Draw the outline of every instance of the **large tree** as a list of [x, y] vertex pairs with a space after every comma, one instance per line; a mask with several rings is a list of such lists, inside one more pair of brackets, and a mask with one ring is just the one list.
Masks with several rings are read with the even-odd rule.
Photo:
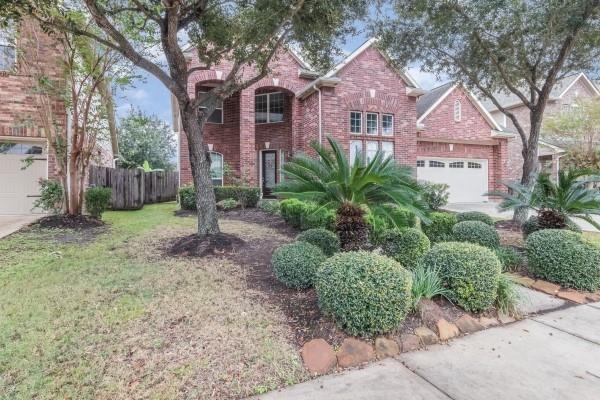
[[[420, 62], [425, 71], [447, 76], [452, 80], [461, 81], [488, 99], [513, 122], [522, 143], [523, 167], [521, 183], [529, 187], [534, 183], [537, 172], [538, 145], [544, 110], [557, 80], [572, 71], [593, 70], [600, 53], [600, 0], [446, 0], [393, 0], [394, 15], [380, 22], [376, 28], [382, 38], [382, 43], [400, 63]], [[521, 123], [513, 112], [500, 98], [508, 94], [513, 95], [529, 109], [528, 127]]]
[[[210, 174], [210, 157], [203, 136], [204, 125], [207, 119], [224, 98], [257, 82], [269, 73], [269, 62], [286, 46], [297, 46], [303, 50], [303, 55], [317, 67], [327, 65], [338, 52], [338, 39], [352, 33], [356, 19], [364, 15], [368, 2], [364, 0], [146, 0], [75, 0], [68, 2], [48, 0], [4, 0], [6, 9], [14, 15], [31, 14], [48, 28], [56, 30], [70, 30], [79, 35], [90, 37], [105, 46], [114, 49], [135, 64], [157, 77], [175, 97], [180, 110], [182, 126], [187, 136], [190, 160], [198, 207], [198, 234], [213, 234], [219, 232], [214, 194]], [[205, 95], [194, 99], [187, 87], [188, 77], [199, 69], [207, 69], [226, 58], [232, 67], [219, 85]], [[64, 14], [64, 9], [73, 7], [87, 10], [94, 25], [102, 30], [103, 35], [73, 25], [55, 16]], [[201, 66], [189, 69], [183, 49], [185, 45], [184, 36], [197, 50]], [[166, 69], [157, 60], [156, 53], [161, 53], [166, 61]]]

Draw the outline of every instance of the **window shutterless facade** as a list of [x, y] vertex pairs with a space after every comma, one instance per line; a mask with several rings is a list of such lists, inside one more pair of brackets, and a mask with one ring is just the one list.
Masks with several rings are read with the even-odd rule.
[[[220, 102], [215, 109], [212, 114], [208, 117], [207, 122], [209, 123], [222, 124], [223, 122], [223, 102]], [[208, 93], [204, 91], [199, 91], [198, 94], [199, 96]], [[199, 108], [203, 109], [206, 107], [201, 107]]]
[[16, 53], [15, 36], [15, 32], [13, 28], [9, 26], [5, 28], [0, 28], [0, 71], [9, 71], [15, 66], [16, 62]]
[[461, 121], [462, 115], [461, 104], [460, 100], [456, 100], [454, 103], [454, 121], [457, 122]]
[[366, 133], [369, 135], [377, 135], [378, 133], [378, 114], [376, 113], [367, 113], [366, 116]]
[[223, 155], [219, 153], [215, 152], [210, 152], [211, 165], [210, 168], [211, 179], [214, 186], [223, 186], [223, 182], [224, 164]]
[[390, 158], [394, 159], [394, 142], [389, 142], [383, 141], [381, 142], [380, 143], [380, 148], [384, 155], [384, 159]]
[[366, 144], [366, 163], [369, 163], [375, 156], [378, 150], [378, 142], [376, 141], [367, 141]]
[[394, 119], [392, 114], [383, 114], [382, 117], [382, 135], [385, 136], [393, 136], [394, 132]]
[[350, 112], [350, 132], [353, 134], [361, 134], [362, 132], [362, 113], [360, 112], [359, 112], [354, 111]]
[[276, 92], [272, 93], [259, 94], [255, 96], [255, 123], [259, 124], [264, 123], [273, 123], [282, 122], [284, 119], [284, 104], [285, 100], [284, 93], [280, 92]]

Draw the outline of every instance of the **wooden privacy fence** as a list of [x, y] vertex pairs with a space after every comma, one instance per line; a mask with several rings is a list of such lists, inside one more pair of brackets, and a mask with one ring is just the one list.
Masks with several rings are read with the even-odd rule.
[[112, 210], [131, 210], [140, 209], [146, 204], [170, 201], [176, 200], [178, 189], [178, 172], [155, 171], [146, 173], [141, 169], [128, 169], [91, 166], [89, 172], [89, 186], [100, 186], [112, 188], [111, 205]]

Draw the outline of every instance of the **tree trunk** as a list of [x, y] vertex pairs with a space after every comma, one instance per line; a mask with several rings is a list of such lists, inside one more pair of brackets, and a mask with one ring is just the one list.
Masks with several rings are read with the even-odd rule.
[[113, 160], [119, 157], [118, 139], [115, 115], [115, 111], [113, 97], [110, 89], [110, 85], [108, 79], [105, 79], [100, 82], [99, 87], [99, 92], [103, 102], [106, 108], [108, 125], [110, 134], [112, 152], [113, 154]]
[[345, 203], [338, 208], [335, 229], [341, 243], [341, 247], [343, 251], [355, 251], [369, 248], [369, 229], [364, 217], [364, 212], [359, 206], [349, 203]]
[[209, 154], [203, 142], [203, 125], [199, 120], [197, 113], [191, 106], [189, 102], [185, 102], [179, 101], [181, 113], [182, 125], [188, 141], [188, 148], [191, 168], [196, 195], [196, 200], [198, 216], [198, 235], [205, 235], [215, 234], [220, 232], [218, 224], [217, 212], [214, 192], [210, 172], [210, 159]]
[[78, 170], [77, 155], [71, 154], [69, 162], [68, 180], [67, 195], [69, 200], [68, 205], [67, 214], [72, 215], [81, 215], [81, 204], [79, 194], [79, 175]]
[[[522, 153], [523, 159], [523, 167], [521, 180], [521, 184], [530, 188], [534, 186], [538, 171], [538, 148], [542, 117], [542, 113], [538, 112], [530, 112], [530, 127], [529, 140], [523, 147]], [[514, 212], [513, 219], [521, 224], [526, 221], [528, 214], [528, 208], [517, 208]]]

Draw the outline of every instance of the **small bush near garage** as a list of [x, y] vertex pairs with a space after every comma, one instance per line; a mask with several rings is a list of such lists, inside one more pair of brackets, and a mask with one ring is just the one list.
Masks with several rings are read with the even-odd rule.
[[319, 304], [323, 311], [332, 315], [340, 326], [351, 335], [372, 335], [388, 332], [397, 327], [405, 318], [411, 304], [411, 274], [397, 262], [390, 258], [370, 252], [362, 251], [338, 253], [324, 262], [318, 270], [315, 283]]
[[518, 251], [514, 248], [509, 246], [500, 246], [494, 250], [503, 267], [503, 271], [515, 271], [520, 269], [525, 263], [525, 259], [523, 255]]
[[340, 241], [336, 234], [326, 229], [322, 228], [313, 228], [305, 231], [299, 234], [296, 238], [297, 241], [301, 241], [309, 243], [314, 245], [320, 248], [327, 257], [331, 256], [335, 253], [340, 251]]
[[404, 267], [413, 270], [419, 263], [423, 256], [430, 248], [430, 242], [426, 235], [418, 229], [414, 228], [408, 228], [401, 230], [395, 229], [386, 231], [382, 236], [381, 242], [383, 253], [387, 256], [392, 258], [400, 263]]
[[192, 211], [197, 209], [196, 202], [196, 196], [194, 186], [190, 185], [180, 187], [179, 192], [179, 201], [181, 209], [188, 210], [192, 210]]
[[101, 187], [89, 187], [85, 192], [85, 203], [87, 211], [95, 218], [101, 219], [102, 214], [109, 208], [112, 192], [111, 188]]
[[275, 274], [278, 280], [289, 287], [301, 289], [311, 287], [314, 281], [316, 272], [320, 265], [326, 258], [325, 254], [318, 247], [306, 242], [300, 241], [284, 245], [275, 250], [272, 257], [272, 262]]
[[437, 183], [423, 182], [421, 186], [423, 190], [422, 195], [423, 199], [428, 205], [431, 210], [436, 211], [443, 207], [448, 203], [449, 193], [449, 185], [441, 183]]
[[475, 312], [487, 310], [493, 305], [496, 299], [501, 271], [501, 263], [491, 249], [473, 243], [447, 242], [437, 244], [425, 255], [422, 262], [424, 266], [438, 270], [441, 278], [450, 290], [449, 299], [468, 311]]
[[217, 209], [225, 211], [228, 211], [237, 208], [239, 205], [238, 201], [232, 198], [228, 198], [230, 199], [225, 199], [220, 201], [216, 203]]
[[[526, 238], [531, 234], [537, 231], [542, 230], [542, 228], [539, 223], [539, 219], [536, 215], [529, 217], [529, 219], [522, 224], [521, 228], [524, 238]], [[581, 228], [577, 224], [570, 220], [567, 220], [567, 229], [574, 232], [580, 233], [582, 232]]]
[[484, 223], [490, 226], [494, 226], [495, 223], [493, 218], [485, 213], [477, 211], [472, 211], [468, 212], [457, 213], [457, 222], [472, 221], [479, 221]]
[[63, 207], [64, 193], [62, 186], [59, 181], [41, 178], [39, 182], [40, 186], [40, 196], [33, 204], [34, 208], [39, 208], [45, 211], [53, 214], [57, 214], [61, 212]]
[[434, 212], [429, 215], [430, 224], [423, 224], [422, 228], [424, 232], [433, 244], [434, 243], [445, 241], [452, 240], [452, 229], [457, 223], [457, 219], [455, 214], [440, 212]]
[[497, 231], [492, 227], [480, 221], [466, 221], [458, 223], [453, 227], [452, 232], [454, 240], [460, 242], [470, 242], [494, 249], [500, 246], [500, 237]]
[[591, 243], [586, 242], [580, 234], [566, 230], [543, 230], [532, 233], [526, 240], [526, 247], [528, 259], [528, 268], [535, 276], [554, 282], [566, 287], [570, 287], [581, 290], [594, 291], [600, 289], [600, 247]]

